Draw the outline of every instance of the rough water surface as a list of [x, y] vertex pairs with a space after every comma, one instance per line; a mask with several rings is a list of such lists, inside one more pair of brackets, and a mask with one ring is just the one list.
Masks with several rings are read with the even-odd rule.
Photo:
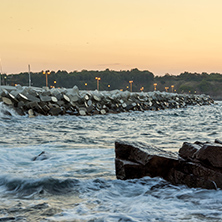
[[[206, 141], [213, 141], [217, 138], [222, 140], [222, 102], [215, 105], [188, 107], [184, 109], [137, 112], [82, 117], [74, 116], [39, 116], [35, 118], [29, 118], [25, 116], [19, 116], [0, 103], [0, 192], [0, 221], [93, 221], [97, 222], [110, 221], [222, 221], [222, 190], [191, 189], [184, 186], [174, 186], [159, 178], [147, 178], [124, 181], [116, 180], [114, 158], [114, 143], [116, 139], [145, 142], [167, 150], [176, 151], [181, 147], [183, 142]], [[47, 159], [31, 160], [43, 151], [45, 152]], [[11, 112], [11, 116], [6, 114]]]

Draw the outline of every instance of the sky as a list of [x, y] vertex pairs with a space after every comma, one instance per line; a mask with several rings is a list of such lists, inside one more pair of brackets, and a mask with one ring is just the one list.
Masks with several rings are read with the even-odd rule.
[[0, 73], [14, 74], [28, 71], [28, 64], [30, 64], [32, 72], [39, 72], [43, 70], [65, 70], [69, 72], [76, 70], [103, 70], [107, 68], [111, 70], [130, 70], [134, 68], [141, 70], [149, 70], [155, 75], [161, 76], [166, 74], [177, 75], [185, 71], [192, 72], [215, 72], [222, 73], [222, 0], [216, 0], [37, 0], [0, 0]]

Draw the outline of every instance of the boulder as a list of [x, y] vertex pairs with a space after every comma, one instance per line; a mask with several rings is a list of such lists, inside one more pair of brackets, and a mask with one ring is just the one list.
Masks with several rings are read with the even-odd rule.
[[[202, 145], [188, 143], [184, 143], [179, 153], [166, 151], [144, 143], [121, 141], [117, 140], [115, 143], [115, 150], [116, 156], [115, 161], [116, 175], [117, 179], [127, 180], [128, 179], [141, 178], [146, 176], [155, 177], [160, 177], [175, 185], [181, 184], [186, 185], [189, 187], [199, 187], [209, 189], [213, 189], [222, 188], [222, 169], [221, 164], [222, 157], [220, 153], [222, 146], [217, 144], [205, 143]], [[219, 152], [220, 155], [216, 154]]]
[[189, 142], [184, 142], [180, 150], [179, 151], [179, 156], [185, 159], [186, 160], [193, 160], [194, 158], [194, 154], [202, 147], [201, 144], [197, 143], [199, 144], [187, 143]]
[[213, 167], [222, 168], [222, 145], [218, 144], [205, 144], [203, 147], [194, 153], [194, 159], [195, 159], [205, 164]]

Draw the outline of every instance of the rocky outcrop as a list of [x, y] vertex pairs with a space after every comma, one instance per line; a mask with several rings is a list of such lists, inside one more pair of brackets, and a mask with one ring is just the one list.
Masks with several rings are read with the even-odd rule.
[[82, 115], [80, 116], [98, 114], [115, 113], [133, 111], [156, 110], [178, 108], [183, 108], [189, 105], [209, 105], [215, 102], [208, 96], [204, 95], [191, 95], [160, 92], [149, 92], [131, 93], [127, 91], [122, 92], [118, 90], [101, 92], [97, 91], [79, 91], [78, 87], [75, 86], [71, 89], [46, 89], [30, 87], [23, 87], [19, 86], [13, 87], [8, 87], [2, 86], [0, 89], [0, 101], [16, 110], [18, 114], [23, 115], [27, 114], [31, 117], [38, 115], [62, 115], [66, 114], [73, 115]]
[[216, 139], [214, 143], [205, 142], [207, 143], [200, 142], [190, 143], [185, 142], [180, 149], [178, 153], [164, 151], [164, 150], [142, 143], [134, 142], [130, 143], [125, 141], [116, 141], [115, 146], [116, 160], [115, 158], [116, 175], [117, 179], [121, 179], [123, 180], [128, 179], [141, 178], [146, 176], [155, 177], [160, 177], [175, 185], [182, 184], [186, 185], [189, 187], [197, 187], [209, 189], [213, 189], [222, 188], [222, 142]]

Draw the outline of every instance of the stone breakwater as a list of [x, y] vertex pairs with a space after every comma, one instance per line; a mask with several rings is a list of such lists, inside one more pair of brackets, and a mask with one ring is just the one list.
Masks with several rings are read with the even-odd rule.
[[115, 142], [115, 149], [116, 157], [115, 162], [117, 179], [128, 179], [141, 178], [146, 176], [155, 177], [160, 177], [175, 185], [182, 184], [186, 185], [189, 187], [198, 187], [208, 189], [222, 189], [222, 141], [216, 139], [214, 143], [197, 141], [193, 143], [184, 142], [178, 153], [174, 152], [169, 152], [147, 144], [138, 142], [118, 141]]
[[77, 85], [70, 89], [58, 88], [50, 89], [46, 89], [31, 87], [23, 87], [19, 86], [13, 87], [0, 87], [0, 101], [1, 101], [8, 106], [12, 107], [18, 114], [23, 115], [27, 114], [31, 117], [39, 115], [63, 115], [67, 114], [72, 115], [81, 115], [81, 116], [98, 114], [115, 113], [133, 111], [156, 110], [178, 108], [183, 108], [189, 105], [209, 105], [215, 102], [208, 96], [204, 95], [192, 95], [171, 93], [159, 92], [132, 92], [126, 91], [122, 92], [118, 90], [110, 91], [79, 91]]

